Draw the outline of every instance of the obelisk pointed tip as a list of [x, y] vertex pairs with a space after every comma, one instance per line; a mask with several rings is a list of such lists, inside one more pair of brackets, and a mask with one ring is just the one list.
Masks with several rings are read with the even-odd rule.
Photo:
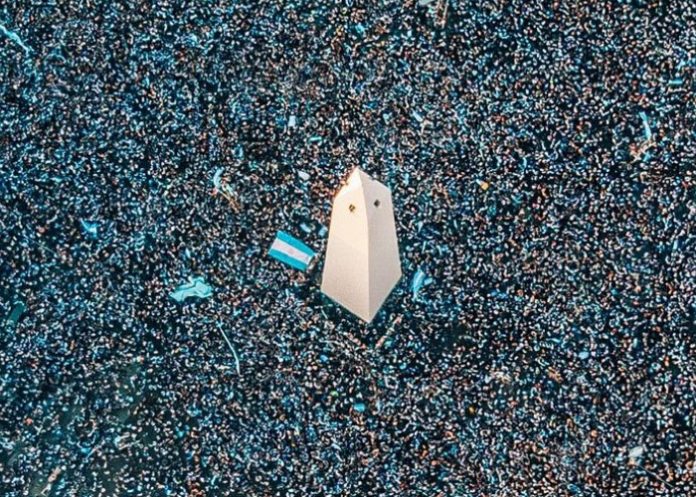
[[369, 181], [373, 179], [359, 167], [355, 167], [351, 173], [348, 179], [348, 184], [358, 184], [365, 185]]

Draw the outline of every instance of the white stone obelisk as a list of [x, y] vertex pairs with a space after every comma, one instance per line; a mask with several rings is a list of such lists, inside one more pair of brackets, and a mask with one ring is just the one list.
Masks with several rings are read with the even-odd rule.
[[321, 287], [322, 292], [366, 322], [372, 320], [402, 275], [391, 193], [390, 189], [372, 178], [357, 167], [334, 198]]

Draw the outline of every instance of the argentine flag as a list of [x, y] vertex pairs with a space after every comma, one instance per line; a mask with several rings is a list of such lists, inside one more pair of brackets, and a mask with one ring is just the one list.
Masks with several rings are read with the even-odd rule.
[[268, 252], [270, 256], [295, 268], [304, 271], [306, 270], [309, 264], [316, 254], [315, 252], [302, 242], [282, 231], [278, 231], [275, 239]]

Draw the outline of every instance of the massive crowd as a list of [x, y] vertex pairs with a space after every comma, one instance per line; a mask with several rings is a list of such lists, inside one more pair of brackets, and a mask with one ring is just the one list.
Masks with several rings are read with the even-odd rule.
[[[695, 299], [696, 15], [693, 2], [467, 0], [134, 2], [8, 2], [0, 7], [0, 437], [0, 492], [2, 496], [519, 496], [693, 495], [696, 484], [696, 400]], [[356, 165], [393, 189], [404, 277], [372, 324], [365, 325], [321, 295], [318, 284], [322, 264], [306, 275], [265, 256], [278, 228], [300, 237], [321, 254], [325, 247], [333, 191]], [[212, 295], [179, 303], [168, 297], [175, 288], [198, 276], [212, 287]], [[414, 296], [410, 284], [419, 268], [431, 281]]]

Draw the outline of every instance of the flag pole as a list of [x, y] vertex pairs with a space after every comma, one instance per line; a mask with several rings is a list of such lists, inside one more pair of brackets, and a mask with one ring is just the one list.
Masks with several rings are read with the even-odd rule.
[[240, 372], [239, 359], [237, 354], [233, 346], [222, 328], [218, 323], [218, 327], [226, 342], [233, 354], [235, 359], [236, 365], [236, 370], [239, 376], [241, 374]]

